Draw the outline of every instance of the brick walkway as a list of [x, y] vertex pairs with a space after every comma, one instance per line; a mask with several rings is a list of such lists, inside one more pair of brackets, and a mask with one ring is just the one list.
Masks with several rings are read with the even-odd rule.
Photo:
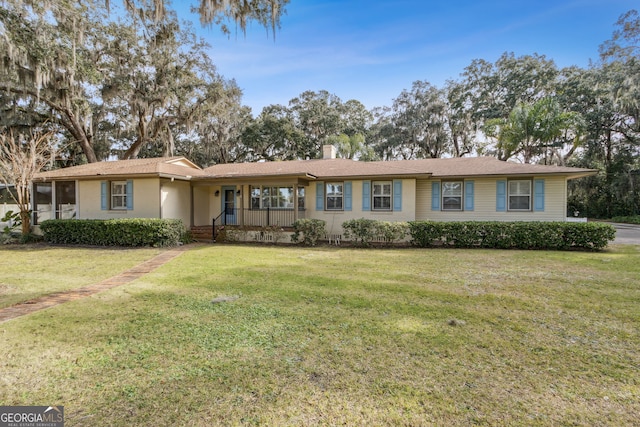
[[0, 308], [0, 323], [63, 303], [86, 297], [130, 282], [154, 270], [180, 254], [190, 247], [190, 245], [167, 249], [153, 258], [138, 265], [122, 273], [97, 283], [79, 288], [69, 290], [50, 294], [4, 308]]

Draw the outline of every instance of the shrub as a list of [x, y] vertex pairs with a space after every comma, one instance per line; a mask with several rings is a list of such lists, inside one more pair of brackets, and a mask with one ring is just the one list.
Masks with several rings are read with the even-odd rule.
[[447, 246], [463, 248], [532, 249], [566, 250], [571, 249], [600, 250], [615, 238], [615, 229], [610, 224], [596, 223], [543, 222], [441, 222], [415, 221], [409, 223], [409, 227], [412, 245], [422, 247]]
[[228, 227], [224, 226], [219, 226], [216, 232], [215, 237], [215, 243], [232, 243], [237, 242], [241, 240], [245, 240], [240, 236], [244, 236], [245, 231], [240, 229], [226, 228]]
[[565, 227], [565, 239], [569, 247], [575, 247], [593, 250], [599, 250], [607, 246], [607, 243], [615, 239], [615, 229], [612, 225], [603, 223], [577, 223], [572, 227]]
[[401, 222], [393, 222], [381, 221], [370, 219], [360, 218], [362, 219], [354, 219], [346, 221], [342, 224], [345, 238], [353, 240], [356, 245], [367, 247], [373, 242], [380, 242], [384, 244], [389, 245], [395, 242], [403, 240], [407, 236], [408, 230], [408, 224]]
[[409, 223], [409, 233], [411, 237], [411, 242], [414, 246], [423, 247], [433, 247], [438, 240], [442, 240], [441, 226], [434, 222], [424, 221], [414, 221]]
[[183, 229], [181, 233], [181, 236], [179, 241], [185, 244], [193, 243], [196, 241], [195, 240], [191, 231], [187, 229]]
[[0, 245], [17, 243], [19, 240], [18, 238], [8, 233], [0, 233]]
[[37, 243], [43, 241], [43, 237], [39, 235], [37, 235], [33, 233], [30, 233], [26, 234], [21, 234], [18, 239], [19, 243], [22, 244], [28, 244]]
[[640, 224], [640, 215], [635, 215], [633, 216], [623, 216], [613, 217], [611, 220], [614, 222], [623, 223], [636, 224]]
[[352, 240], [356, 245], [363, 246], [369, 246], [371, 242], [377, 238], [377, 228], [375, 220], [362, 218], [360, 219], [354, 219], [343, 222], [342, 227], [344, 231], [344, 237]]
[[150, 246], [154, 247], [173, 246], [177, 245], [184, 233], [184, 227], [181, 220], [167, 219], [152, 219], [133, 218], [129, 219], [97, 220], [46, 220], [40, 225], [45, 241], [58, 244], [76, 244], [106, 246]]
[[294, 229], [294, 234], [291, 235], [291, 240], [295, 243], [301, 242], [303, 244], [309, 246], [313, 246], [317, 244], [317, 241], [324, 237], [326, 233], [325, 225], [325, 221], [317, 219], [297, 219], [292, 225]]
[[399, 222], [377, 221], [377, 229], [378, 238], [384, 243], [389, 245], [404, 240], [408, 234], [409, 229], [408, 227], [408, 223], [404, 222]]

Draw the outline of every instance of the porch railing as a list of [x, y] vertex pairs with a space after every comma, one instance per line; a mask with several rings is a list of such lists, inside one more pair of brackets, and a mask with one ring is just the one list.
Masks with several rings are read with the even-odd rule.
[[216, 227], [226, 225], [257, 227], [274, 226], [283, 227], [291, 227], [296, 219], [306, 218], [304, 209], [298, 209], [297, 218], [293, 209], [277, 209], [273, 208], [257, 209], [229, 208], [223, 211], [218, 217], [213, 219], [212, 223], [213, 229], [213, 239], [215, 240]]

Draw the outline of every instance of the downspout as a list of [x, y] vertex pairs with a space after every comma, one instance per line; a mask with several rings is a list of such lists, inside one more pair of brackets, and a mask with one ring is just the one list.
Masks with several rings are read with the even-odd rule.
[[298, 195], [299, 187], [297, 183], [293, 188], [294, 194], [294, 217], [293, 215], [294, 223], [297, 219], [298, 221]]
[[58, 219], [57, 199], [56, 195], [57, 191], [56, 189], [57, 185], [57, 181], [52, 181], [51, 195], [52, 209], [53, 218], [51, 219]]
[[189, 183], [190, 187], [190, 228], [194, 227], [195, 222], [194, 207], [194, 190], [193, 185], [190, 181]]
[[238, 211], [239, 213], [239, 218], [238, 225], [243, 226], [244, 226], [244, 189], [243, 185], [239, 185], [239, 189], [240, 193], [238, 197], [239, 201], [238, 205], [239, 205]]
[[75, 208], [75, 217], [76, 219], [80, 219], [80, 207], [79, 188], [79, 181], [75, 179], [75, 199], [76, 203]]
[[162, 219], [163, 217], [163, 205], [162, 196], [163, 184], [162, 180], [160, 180], [159, 191], [159, 219]]

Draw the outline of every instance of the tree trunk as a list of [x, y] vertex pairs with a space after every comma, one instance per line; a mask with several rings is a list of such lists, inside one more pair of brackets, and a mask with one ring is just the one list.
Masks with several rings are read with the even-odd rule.
[[73, 116], [69, 117], [70, 126], [66, 126], [69, 131], [74, 137], [79, 144], [89, 163], [94, 163], [98, 162], [98, 160], [92, 145], [92, 136], [87, 134], [84, 129], [76, 119]]
[[146, 111], [139, 111], [138, 114], [138, 134], [136, 139], [132, 145], [128, 148], [122, 156], [122, 160], [129, 159], [136, 159], [141, 149], [142, 149], [143, 143], [147, 141], [147, 124], [145, 120]]
[[460, 147], [457, 135], [454, 133], [452, 136], [452, 140], [453, 144], [455, 157], [462, 157], [460, 153]]
[[30, 212], [28, 211], [22, 211], [20, 212], [21, 222], [21, 232], [22, 236], [26, 236], [30, 234], [31, 232], [31, 223]]
[[143, 139], [141, 136], [137, 136], [139, 137], [134, 142], [125, 152], [122, 156], [122, 160], [135, 159], [136, 159], [142, 147]]

